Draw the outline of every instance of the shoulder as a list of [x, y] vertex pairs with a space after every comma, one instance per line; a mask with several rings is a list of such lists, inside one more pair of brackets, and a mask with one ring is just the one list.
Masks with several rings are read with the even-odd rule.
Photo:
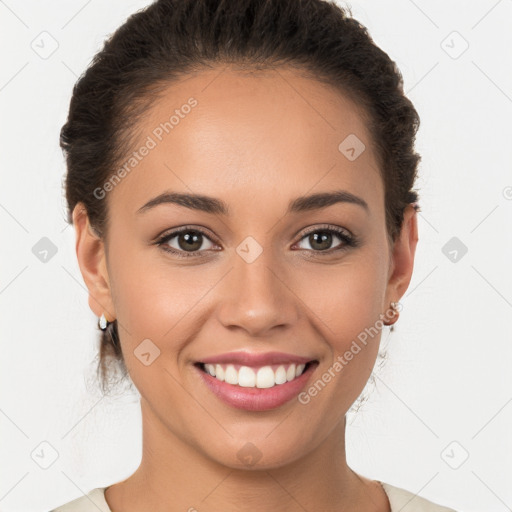
[[413, 493], [404, 489], [396, 487], [392, 485], [383, 482], [379, 482], [382, 486], [388, 497], [392, 512], [400, 511], [401, 512], [456, 512], [455, 510], [432, 502]]
[[105, 499], [104, 492], [105, 488], [95, 488], [87, 494], [54, 509], [51, 512], [111, 512]]

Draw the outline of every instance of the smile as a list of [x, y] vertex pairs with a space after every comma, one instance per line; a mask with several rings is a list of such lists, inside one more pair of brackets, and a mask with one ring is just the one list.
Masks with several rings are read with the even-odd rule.
[[258, 367], [251, 367], [242, 365], [226, 364], [208, 364], [200, 363], [201, 369], [219, 381], [236, 386], [248, 388], [270, 388], [287, 383], [301, 376], [312, 362], [304, 364], [292, 364], [269, 365]]
[[[198, 362], [194, 364], [202, 383], [219, 399], [227, 406], [253, 412], [276, 409], [295, 398], [305, 388], [313, 373], [319, 364], [318, 360], [310, 360], [298, 357], [291, 358], [280, 355], [273, 356], [269, 354], [249, 357], [243, 354], [235, 354], [228, 357], [220, 357], [210, 358], [208, 362]], [[222, 362], [218, 359], [230, 359]]]

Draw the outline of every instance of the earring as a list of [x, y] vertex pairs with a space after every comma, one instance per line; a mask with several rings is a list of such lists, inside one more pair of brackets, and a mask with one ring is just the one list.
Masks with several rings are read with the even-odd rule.
[[384, 325], [388, 326], [392, 326], [395, 322], [396, 323], [399, 317], [399, 312], [400, 312], [402, 308], [402, 304], [399, 302], [391, 302], [390, 304], [391, 308], [393, 311], [393, 318], [391, 322], [384, 322]]
[[103, 312], [100, 318], [99, 317], [98, 325], [101, 330], [104, 331], [107, 329], [109, 323], [111, 323], [111, 322], [107, 320], [104, 313]]

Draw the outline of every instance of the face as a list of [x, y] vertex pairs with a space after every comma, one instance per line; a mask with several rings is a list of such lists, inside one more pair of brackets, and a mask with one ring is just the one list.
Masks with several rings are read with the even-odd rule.
[[[92, 235], [87, 220], [76, 214], [79, 262], [91, 294], [90, 304], [97, 316], [106, 311], [117, 320], [124, 356], [131, 378], [141, 394], [144, 419], [154, 433], [187, 445], [195, 451], [228, 467], [241, 467], [252, 457], [262, 467], [277, 467], [302, 457], [342, 428], [345, 414], [366, 385], [377, 356], [383, 315], [388, 314], [390, 301], [398, 301], [409, 284], [417, 235], [414, 214], [407, 209], [402, 235], [394, 247], [389, 244], [385, 225], [384, 190], [368, 129], [356, 105], [338, 91], [286, 69], [251, 74], [220, 68], [199, 73], [169, 87], [136, 125], [138, 158], [127, 163], [125, 177], [108, 191], [109, 230], [105, 246]], [[168, 197], [162, 201], [162, 194], [187, 194], [200, 199]], [[211, 360], [215, 378], [200, 364]], [[238, 377], [240, 385], [225, 382]]]

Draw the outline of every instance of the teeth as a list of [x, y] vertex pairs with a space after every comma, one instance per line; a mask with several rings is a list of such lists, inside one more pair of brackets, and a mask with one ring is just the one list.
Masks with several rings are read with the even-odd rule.
[[242, 365], [238, 373], [238, 385], [244, 387], [255, 387], [256, 381], [256, 375], [254, 371], [250, 368]]
[[230, 384], [237, 385], [238, 383], [238, 373], [234, 367], [233, 365], [228, 365], [226, 370], [225, 373], [225, 381]]
[[286, 374], [287, 376], [285, 367], [281, 365], [276, 371], [275, 374], [275, 384], [282, 384], [286, 382], [287, 381]]
[[215, 377], [220, 380], [223, 381], [224, 381], [225, 377], [225, 373], [224, 370], [221, 365], [217, 364], [215, 367]]
[[306, 364], [300, 364], [280, 365], [275, 370], [270, 366], [266, 366], [256, 369], [246, 366], [240, 366], [238, 371], [233, 364], [226, 365], [215, 364], [205, 364], [204, 368], [207, 373], [221, 381], [225, 381], [226, 383], [243, 387], [247, 387], [268, 388], [288, 382], [300, 376], [304, 371]]
[[261, 368], [257, 371], [256, 378], [256, 387], [261, 388], [269, 388], [275, 386], [275, 374], [270, 366], [266, 366]]

